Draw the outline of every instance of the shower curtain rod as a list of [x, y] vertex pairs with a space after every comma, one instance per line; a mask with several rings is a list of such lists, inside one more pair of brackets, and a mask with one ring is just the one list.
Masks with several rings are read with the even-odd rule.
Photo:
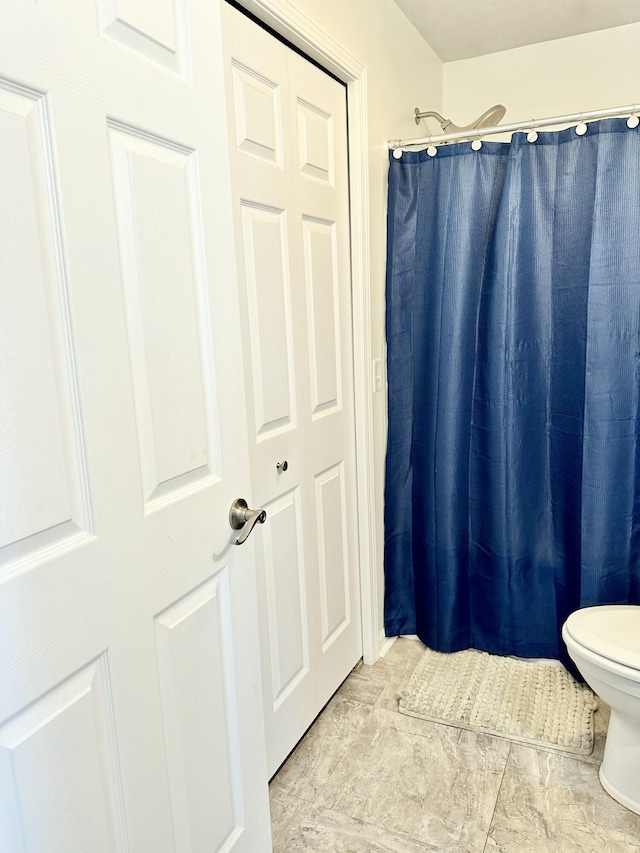
[[389, 140], [387, 144], [390, 150], [394, 150], [416, 146], [427, 145], [437, 145], [441, 143], [460, 140], [479, 139], [489, 135], [514, 132], [524, 130], [529, 130], [561, 124], [571, 124], [575, 122], [584, 122], [595, 119], [628, 115], [634, 115], [640, 111], [640, 102], [632, 105], [611, 108], [554, 117], [519, 122], [451, 133], [447, 133], [417, 138]]

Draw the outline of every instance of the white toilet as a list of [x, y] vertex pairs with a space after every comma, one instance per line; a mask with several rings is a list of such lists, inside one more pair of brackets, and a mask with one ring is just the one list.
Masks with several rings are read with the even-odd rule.
[[572, 613], [564, 624], [562, 634], [570, 655], [585, 680], [595, 693], [611, 706], [611, 716], [600, 773], [600, 781], [607, 792], [616, 800], [640, 815], [640, 605], [606, 605], [585, 608]]

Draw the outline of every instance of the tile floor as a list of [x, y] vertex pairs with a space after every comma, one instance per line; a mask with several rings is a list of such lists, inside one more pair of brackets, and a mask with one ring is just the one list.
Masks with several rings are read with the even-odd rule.
[[458, 853], [572, 853], [579, 851], [606, 853], [640, 853], [640, 818], [614, 801], [602, 790], [597, 777], [608, 720], [606, 705], [596, 713], [596, 745], [593, 755], [585, 758], [560, 754], [401, 715], [397, 711], [398, 693], [406, 684], [424, 649], [419, 641], [402, 637], [374, 667], [365, 666], [347, 679], [270, 784], [272, 831], [275, 852], [305, 850], [350, 853], [432, 853], [443, 850]]

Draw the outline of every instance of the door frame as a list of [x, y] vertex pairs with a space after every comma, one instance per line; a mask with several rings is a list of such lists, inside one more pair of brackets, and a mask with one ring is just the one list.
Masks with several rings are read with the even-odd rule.
[[347, 88], [350, 216], [352, 328], [354, 365], [354, 397], [357, 493], [357, 513], [363, 656], [365, 664], [373, 664], [380, 656], [382, 638], [378, 602], [378, 572], [376, 536], [373, 439], [373, 391], [371, 379], [372, 348], [371, 341], [369, 185], [368, 158], [367, 68], [318, 27], [287, 0], [235, 0], [238, 4], [292, 44], [345, 84]]

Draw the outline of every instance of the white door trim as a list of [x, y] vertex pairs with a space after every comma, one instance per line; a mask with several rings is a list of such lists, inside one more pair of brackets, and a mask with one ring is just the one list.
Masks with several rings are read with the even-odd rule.
[[378, 598], [373, 449], [373, 410], [371, 374], [370, 238], [369, 203], [367, 84], [367, 68], [318, 27], [288, 0], [238, 0], [240, 5], [347, 85], [347, 103], [349, 134], [349, 170], [354, 367], [359, 563], [360, 567], [363, 655], [365, 663], [372, 664], [380, 657], [382, 627], [379, 619]]

